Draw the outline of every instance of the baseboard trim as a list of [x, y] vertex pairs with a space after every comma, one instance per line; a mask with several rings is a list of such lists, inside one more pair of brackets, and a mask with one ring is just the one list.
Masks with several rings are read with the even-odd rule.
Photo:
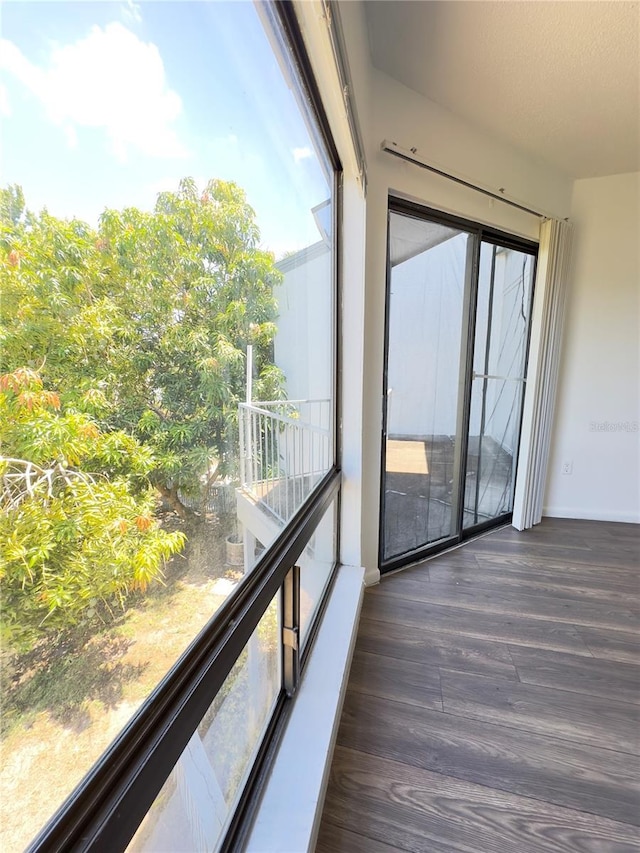
[[381, 574], [379, 568], [375, 567], [376, 568], [366, 568], [364, 575], [364, 583], [366, 587], [372, 586], [377, 584], [380, 582]]
[[640, 523], [640, 513], [585, 509], [573, 507], [560, 507], [552, 506], [543, 508], [543, 516], [558, 518], [629, 523]]

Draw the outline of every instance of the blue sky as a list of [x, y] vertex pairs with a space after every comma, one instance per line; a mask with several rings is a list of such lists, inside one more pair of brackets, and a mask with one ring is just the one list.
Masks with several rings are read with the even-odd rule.
[[244, 188], [258, 218], [263, 246], [281, 256], [320, 239], [310, 209], [329, 197], [329, 188], [306, 126], [284, 80], [252, 2], [118, 2], [10, 0], [0, 7], [0, 115], [2, 122], [2, 184], [21, 183], [31, 210], [46, 206], [55, 216], [77, 216], [94, 224], [104, 208], [132, 205], [151, 210], [159, 190], [175, 189], [181, 176], [193, 176], [201, 187], [209, 177], [236, 181]]

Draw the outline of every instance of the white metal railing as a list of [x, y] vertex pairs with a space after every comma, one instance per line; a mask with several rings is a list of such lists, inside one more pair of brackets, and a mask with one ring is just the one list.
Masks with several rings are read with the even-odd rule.
[[287, 522], [330, 468], [332, 459], [331, 400], [287, 400], [244, 403], [239, 404], [239, 423], [241, 474], [241, 487], [259, 501], [283, 522]]

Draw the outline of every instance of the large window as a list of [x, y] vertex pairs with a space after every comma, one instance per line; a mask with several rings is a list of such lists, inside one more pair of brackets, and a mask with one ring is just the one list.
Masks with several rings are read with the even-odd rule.
[[[336, 158], [288, 4], [228, 2], [27, 2], [4, 6], [0, 58], [0, 108], [4, 114], [0, 247], [0, 521], [2, 637], [2, 766], [0, 770], [0, 848], [23, 850], [67, 798], [64, 813], [49, 826], [98, 825], [96, 802], [108, 793], [127, 814], [131, 806], [105, 769], [105, 749], [121, 775], [136, 778], [157, 759], [153, 782], [118, 838], [133, 849], [156, 849], [167, 820], [212, 848], [224, 842], [284, 700], [294, 692], [301, 660], [336, 560], [335, 268]], [[192, 782], [200, 773], [215, 809]], [[179, 706], [191, 708], [176, 737]], [[208, 671], [207, 684], [190, 684]]]

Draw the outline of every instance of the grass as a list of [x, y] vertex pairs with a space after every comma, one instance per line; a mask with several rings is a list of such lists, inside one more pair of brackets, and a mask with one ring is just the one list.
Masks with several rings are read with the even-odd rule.
[[144, 597], [140, 596], [114, 625], [90, 636], [60, 636], [56, 642], [43, 644], [25, 657], [5, 664], [2, 685], [2, 729], [0, 783], [0, 849], [5, 853], [22, 850], [64, 800], [225, 599], [232, 585], [225, 577], [224, 539], [227, 532], [222, 524], [208, 524], [191, 537], [185, 557], [174, 557], [168, 568], [165, 585], [156, 585]]

